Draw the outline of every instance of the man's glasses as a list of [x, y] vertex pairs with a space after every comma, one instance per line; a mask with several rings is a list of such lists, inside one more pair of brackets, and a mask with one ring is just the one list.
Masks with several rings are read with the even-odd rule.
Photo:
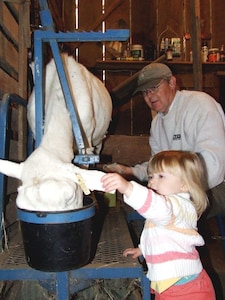
[[150, 94], [155, 93], [157, 92], [161, 84], [163, 83], [164, 79], [162, 80], [155, 86], [151, 88], [147, 89], [143, 91], [142, 92], [143, 96], [146, 96]]

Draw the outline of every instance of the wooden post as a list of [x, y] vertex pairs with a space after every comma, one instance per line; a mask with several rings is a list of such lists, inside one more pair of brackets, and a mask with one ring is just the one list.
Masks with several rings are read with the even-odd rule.
[[[18, 74], [19, 72], [18, 85], [18, 93], [22, 98], [27, 99], [27, 65], [28, 61], [27, 52], [27, 48], [30, 47], [30, 30], [29, 32], [30, 25], [30, 21], [29, 17], [30, 13], [30, 1], [25, 0], [19, 6], [19, 51]], [[26, 111], [23, 107], [19, 106], [18, 109], [18, 160], [24, 160], [27, 154], [26, 151], [27, 140]]]
[[194, 86], [195, 90], [199, 90], [201, 91], [203, 87], [202, 71], [201, 52], [201, 41], [200, 20], [200, 0], [190, 0], [190, 11], [191, 17], [190, 15], [191, 25], [190, 29], [191, 37], [191, 42], [193, 58], [193, 64], [194, 82]]

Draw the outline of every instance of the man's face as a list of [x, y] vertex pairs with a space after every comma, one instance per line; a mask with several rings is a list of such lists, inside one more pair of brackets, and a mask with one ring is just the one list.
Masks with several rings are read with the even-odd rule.
[[176, 93], [176, 81], [175, 77], [172, 76], [169, 81], [164, 80], [160, 81], [158, 85], [155, 87], [142, 92], [144, 99], [148, 106], [153, 110], [157, 112], [162, 112], [160, 113], [166, 114], [167, 113]]

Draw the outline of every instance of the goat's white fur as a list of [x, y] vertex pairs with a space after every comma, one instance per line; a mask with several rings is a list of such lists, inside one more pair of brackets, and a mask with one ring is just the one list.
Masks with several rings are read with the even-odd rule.
[[[84, 141], [86, 144], [86, 151], [89, 155], [94, 152], [99, 154], [102, 146], [102, 141], [104, 138], [109, 125], [112, 113], [112, 103], [110, 95], [102, 82], [81, 64], [72, 57], [65, 54], [62, 57], [66, 72], [68, 76], [68, 84], [69, 84], [72, 96], [75, 102], [74, 104], [79, 116], [81, 130], [84, 132]], [[52, 59], [46, 68], [45, 85], [45, 110], [48, 110], [48, 105], [53, 94], [58, 96], [60, 98], [64, 98], [60, 83], [56, 69], [55, 61]], [[28, 117], [28, 121], [33, 132], [35, 135], [35, 95], [33, 91], [29, 100], [28, 109], [29, 112]]]
[[[4, 160], [0, 160], [0, 172], [8, 176], [14, 177], [21, 180], [22, 184], [18, 189], [17, 204], [18, 207], [30, 210], [49, 211], [57, 211], [74, 209], [82, 207], [83, 199], [83, 194], [77, 180], [76, 173], [91, 172], [92, 171], [82, 170], [71, 163], [74, 156], [72, 126], [70, 116], [67, 109], [53, 59], [47, 66], [46, 71], [45, 104], [45, 120], [43, 137], [40, 146], [23, 162], [19, 164]], [[106, 89], [100, 80], [95, 77], [83, 66], [79, 64], [71, 57], [65, 55], [64, 58], [67, 68], [73, 93], [79, 115], [88, 142], [89, 154], [95, 147], [98, 154], [101, 148], [101, 145], [110, 121], [112, 109], [111, 99]], [[35, 131], [34, 93], [29, 99], [28, 112], [28, 120], [34, 133]], [[97, 176], [102, 176], [101, 172], [97, 172]]]

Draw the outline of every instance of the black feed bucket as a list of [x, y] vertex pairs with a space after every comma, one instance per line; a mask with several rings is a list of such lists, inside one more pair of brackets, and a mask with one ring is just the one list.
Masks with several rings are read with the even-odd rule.
[[68, 211], [52, 212], [43, 212], [31, 211], [17, 208], [18, 217], [20, 221], [24, 247], [26, 259], [29, 266], [38, 270], [52, 272], [57, 272], [75, 269], [85, 265], [89, 262], [91, 250], [92, 232], [92, 227], [93, 217], [95, 213], [95, 205], [93, 199], [86, 197], [84, 199], [84, 205], [82, 208]]

